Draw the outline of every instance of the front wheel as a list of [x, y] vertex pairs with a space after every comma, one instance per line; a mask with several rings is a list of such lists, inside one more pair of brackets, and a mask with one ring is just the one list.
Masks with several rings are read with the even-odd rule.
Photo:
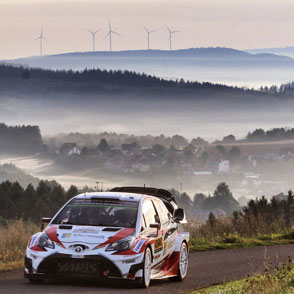
[[181, 245], [179, 260], [178, 276], [175, 277], [174, 280], [179, 281], [183, 281], [185, 278], [187, 273], [188, 265], [188, 248], [186, 243], [184, 241]]
[[148, 288], [150, 284], [151, 278], [151, 274], [152, 258], [152, 254], [150, 248], [146, 247], [148, 248], [145, 251], [144, 260], [143, 271], [143, 275], [142, 279], [139, 280], [139, 284], [138, 285], [143, 288]]

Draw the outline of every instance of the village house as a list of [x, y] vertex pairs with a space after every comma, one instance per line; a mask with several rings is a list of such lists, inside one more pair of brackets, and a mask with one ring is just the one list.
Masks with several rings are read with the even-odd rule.
[[75, 155], [80, 155], [82, 151], [81, 150], [81, 149], [77, 147], [76, 143], [64, 143], [60, 148], [58, 153], [60, 154], [58, 155], [64, 155], [68, 156]]

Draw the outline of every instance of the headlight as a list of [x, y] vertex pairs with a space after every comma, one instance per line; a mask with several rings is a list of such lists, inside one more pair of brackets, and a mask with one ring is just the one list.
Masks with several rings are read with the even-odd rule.
[[48, 248], [54, 249], [55, 247], [54, 243], [48, 236], [44, 231], [40, 236], [37, 243], [38, 246], [43, 249]]
[[116, 242], [109, 244], [107, 248], [106, 247], [106, 251], [119, 251], [128, 250], [133, 247], [133, 246], [135, 242], [135, 237], [131, 236], [130, 236]]

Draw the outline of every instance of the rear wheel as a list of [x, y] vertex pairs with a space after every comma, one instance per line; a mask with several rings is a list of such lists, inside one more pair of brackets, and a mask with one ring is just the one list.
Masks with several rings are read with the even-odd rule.
[[179, 261], [178, 276], [174, 277], [174, 280], [179, 281], [183, 281], [185, 278], [187, 273], [188, 265], [188, 248], [186, 243], [184, 242], [182, 242], [180, 252]]
[[152, 255], [151, 251], [149, 247], [146, 248], [144, 256], [143, 275], [143, 278], [138, 281], [138, 285], [143, 288], [148, 288], [150, 284], [151, 278], [151, 273], [152, 259]]

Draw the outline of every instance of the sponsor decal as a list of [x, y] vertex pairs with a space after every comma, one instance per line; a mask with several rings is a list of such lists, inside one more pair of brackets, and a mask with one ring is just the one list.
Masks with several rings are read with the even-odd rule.
[[73, 233], [87, 233], [96, 234], [100, 233], [100, 230], [93, 228], [78, 228], [80, 229], [75, 229], [74, 228]]
[[134, 249], [133, 250], [134, 252], [139, 253], [142, 247], [145, 242], [145, 240], [139, 240]]
[[156, 259], [160, 258], [161, 255], [159, 254], [155, 256], [154, 259]]
[[155, 248], [154, 252], [157, 253], [163, 250], [163, 240], [161, 236], [160, 238], [156, 239], [154, 245], [154, 250]]
[[80, 259], [86, 258], [85, 257], [85, 255], [75, 254], [74, 254], [70, 256], [73, 258]]
[[156, 249], [163, 246], [163, 240], [161, 236], [160, 238], [156, 239], [154, 244], [155, 248]]
[[61, 237], [62, 238], [70, 238], [72, 234], [73, 233], [63, 233]]
[[97, 273], [98, 269], [98, 264], [82, 263], [71, 263], [67, 262], [69, 263], [57, 263], [58, 269], [59, 272], [64, 273], [74, 273], [89, 274], [93, 274]]
[[164, 248], [165, 250], [168, 246], [168, 241], [165, 241], [164, 244]]
[[102, 240], [106, 239], [104, 238], [106, 237], [102, 235], [98, 235], [98, 236], [95, 234], [89, 233], [91, 234], [87, 233], [89, 234], [83, 233], [73, 233], [73, 237], [80, 238], [78, 237], [85, 238], [92, 238]]

